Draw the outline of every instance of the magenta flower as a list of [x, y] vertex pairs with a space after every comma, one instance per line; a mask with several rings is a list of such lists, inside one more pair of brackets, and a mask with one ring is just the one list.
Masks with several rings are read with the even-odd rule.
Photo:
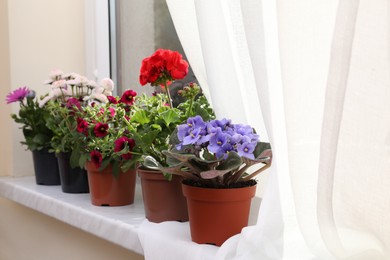
[[88, 134], [87, 129], [88, 131], [88, 122], [83, 119], [79, 118], [77, 118], [77, 131], [81, 133], [85, 133]]
[[17, 101], [21, 101], [28, 95], [30, 91], [28, 87], [22, 87], [13, 91], [6, 96], [6, 100], [7, 104], [9, 104]]
[[108, 133], [108, 131], [107, 131], [109, 127], [108, 124], [102, 123], [97, 123], [94, 128], [94, 132], [97, 137], [103, 137], [107, 135]]
[[127, 160], [131, 159], [132, 155], [132, 153], [131, 152], [135, 145], [135, 140], [124, 136], [119, 138], [114, 142], [114, 152], [119, 152], [126, 148], [126, 145], [130, 146], [129, 147], [129, 152], [126, 154], [121, 155], [122, 158], [126, 160]]
[[99, 151], [95, 150], [94, 150], [90, 153], [91, 159], [91, 160], [94, 164], [96, 168], [100, 168], [102, 163], [102, 155]]
[[133, 105], [134, 99], [134, 97], [138, 94], [134, 91], [132, 90], [129, 90], [125, 91], [121, 97], [120, 102], [125, 104], [128, 105]]
[[73, 97], [72, 97], [68, 99], [66, 103], [66, 107], [69, 109], [72, 109], [73, 107], [77, 107], [79, 111], [80, 109], [81, 111], [81, 105], [78, 99]]
[[108, 101], [112, 104], [118, 104], [118, 101], [116, 97], [112, 96], [107, 96]]

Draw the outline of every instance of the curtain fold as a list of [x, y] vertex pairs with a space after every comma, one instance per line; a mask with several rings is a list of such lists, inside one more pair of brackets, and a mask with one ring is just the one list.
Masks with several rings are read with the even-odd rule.
[[387, 0], [370, 1], [312, 0], [291, 1], [287, 0], [268, 1], [248, 0], [166, 0], [178, 34], [193, 70], [209, 88], [210, 97], [218, 117], [229, 117], [235, 121], [255, 125], [261, 137], [266, 136], [272, 146], [274, 157], [256, 225], [244, 229], [242, 233], [228, 240], [218, 251], [217, 259], [388, 259], [390, 255], [390, 124], [389, 116], [390, 112], [390, 8]]

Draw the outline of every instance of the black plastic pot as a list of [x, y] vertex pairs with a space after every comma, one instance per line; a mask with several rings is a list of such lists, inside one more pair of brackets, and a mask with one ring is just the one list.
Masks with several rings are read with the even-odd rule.
[[39, 151], [32, 151], [34, 167], [35, 172], [36, 182], [39, 185], [60, 185], [61, 181], [60, 180], [58, 165], [57, 159], [54, 154], [55, 153], [50, 153], [46, 150], [41, 150]]
[[61, 188], [64, 193], [89, 193], [88, 178], [87, 171], [79, 167], [71, 168], [70, 163], [70, 153], [58, 153], [57, 156], [61, 181]]

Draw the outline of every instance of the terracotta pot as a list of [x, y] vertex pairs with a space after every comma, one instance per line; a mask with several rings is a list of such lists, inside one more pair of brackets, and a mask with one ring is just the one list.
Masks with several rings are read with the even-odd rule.
[[135, 186], [136, 178], [136, 170], [129, 170], [126, 172], [121, 172], [116, 178], [112, 173], [112, 165], [108, 165], [104, 170], [100, 171], [96, 168], [94, 164], [88, 161], [86, 164], [86, 168], [88, 173], [88, 179], [90, 192], [91, 202], [93, 205], [100, 206], [122, 206], [132, 204], [134, 201]]
[[61, 183], [60, 179], [57, 159], [54, 153], [50, 153], [46, 150], [42, 150], [38, 151], [37, 150], [33, 151], [32, 150], [34, 168], [35, 174], [36, 184], [41, 185], [60, 185]]
[[182, 184], [183, 192], [187, 200], [190, 224], [191, 235], [192, 241], [201, 244], [212, 244], [218, 246], [222, 245], [228, 238], [241, 232], [242, 228], [247, 226], [248, 222], [251, 200], [255, 196], [256, 185], [242, 188], [218, 189], [195, 187], [184, 184]]
[[79, 167], [71, 168], [70, 163], [70, 153], [61, 152], [57, 154], [57, 157], [61, 182], [61, 188], [64, 193], [89, 193], [88, 175], [86, 170]]
[[182, 193], [181, 186], [181, 177], [174, 175], [171, 181], [169, 181], [163, 176], [162, 172], [138, 168], [138, 174], [141, 180], [142, 191], [146, 218], [152, 222], [158, 223], [166, 221], [179, 221], [181, 222], [188, 221], [188, 216], [186, 200]]

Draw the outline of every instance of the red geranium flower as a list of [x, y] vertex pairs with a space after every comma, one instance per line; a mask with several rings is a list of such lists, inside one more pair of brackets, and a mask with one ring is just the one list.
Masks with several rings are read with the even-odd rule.
[[127, 160], [131, 159], [132, 155], [132, 153], [131, 152], [135, 145], [135, 140], [124, 136], [119, 138], [114, 142], [114, 152], [119, 152], [126, 148], [126, 145], [128, 145], [130, 150], [129, 153], [121, 155], [122, 158], [126, 160]]
[[107, 131], [109, 127], [108, 124], [102, 123], [97, 123], [94, 128], [94, 132], [97, 137], [103, 137], [107, 135], [108, 133], [108, 131]]
[[95, 150], [93, 150], [90, 154], [91, 160], [94, 164], [96, 168], [100, 168], [102, 163], [102, 155], [99, 151]]
[[77, 131], [81, 133], [87, 133], [88, 125], [89, 125], [88, 122], [83, 119], [79, 118], [77, 118]]
[[161, 81], [157, 84], [161, 84], [166, 81], [173, 79], [183, 79], [188, 73], [188, 63], [182, 59], [182, 55], [180, 53], [170, 50], [158, 49], [154, 54], [149, 57], [145, 58], [142, 62], [139, 79], [141, 85], [146, 85], [144, 84], [151, 83], [153, 84], [157, 81]]
[[120, 102], [125, 104], [128, 105], [133, 105], [134, 99], [134, 97], [138, 94], [134, 91], [132, 90], [129, 90], [125, 91], [121, 97]]

